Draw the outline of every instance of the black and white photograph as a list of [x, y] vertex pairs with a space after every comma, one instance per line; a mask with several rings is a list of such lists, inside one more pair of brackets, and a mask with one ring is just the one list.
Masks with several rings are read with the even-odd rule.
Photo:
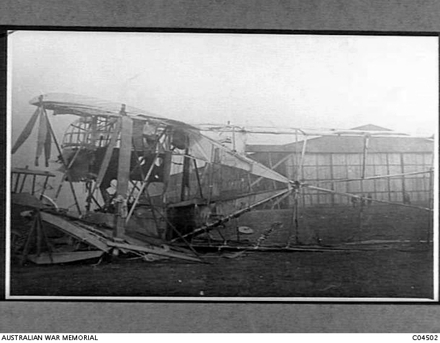
[[341, 302], [438, 302], [438, 201], [439, 37], [426, 35], [314, 34], [267, 32], [151, 32], [31, 30], [8, 31], [7, 47], [8, 75], [7, 207], [6, 300], [129, 300]]

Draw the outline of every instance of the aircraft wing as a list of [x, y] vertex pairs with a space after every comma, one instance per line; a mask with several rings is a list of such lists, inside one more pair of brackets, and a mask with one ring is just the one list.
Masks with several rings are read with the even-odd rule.
[[[49, 93], [34, 98], [30, 100], [30, 104], [37, 106], [43, 105], [45, 109], [54, 111], [54, 115], [59, 115], [68, 114], [82, 116], [101, 116], [118, 117], [121, 115], [121, 111], [123, 104], [119, 102], [113, 102], [91, 97], [81, 95], [65, 93]], [[159, 124], [168, 125], [197, 130], [197, 128], [183, 122], [159, 116], [150, 112], [130, 106], [125, 106], [125, 113], [133, 119], [144, 120]]]

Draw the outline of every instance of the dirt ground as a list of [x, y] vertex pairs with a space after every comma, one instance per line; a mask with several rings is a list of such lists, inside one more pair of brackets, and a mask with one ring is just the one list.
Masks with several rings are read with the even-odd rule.
[[206, 264], [188, 263], [173, 259], [148, 262], [139, 259], [103, 261], [98, 265], [80, 263], [63, 265], [39, 266], [28, 264], [23, 266], [13, 265], [11, 272], [11, 295], [46, 296], [81, 296], [204, 297], [314, 297], [403, 298], [433, 298], [433, 264], [432, 247], [426, 243], [418, 244], [375, 247], [364, 247], [365, 251], [320, 252], [245, 252], [234, 258], [225, 258], [235, 253], [221, 253], [211, 252], [205, 255]]
[[[10, 295], [39, 296], [99, 296], [154, 297], [339, 297], [374, 298], [433, 298], [433, 263], [432, 244], [425, 243], [432, 234], [430, 227], [430, 215], [415, 209], [377, 206], [365, 209], [365, 218], [361, 232], [358, 227], [358, 210], [350, 207], [309, 209], [300, 213], [300, 229], [297, 236], [300, 244], [317, 244], [319, 237], [319, 244], [356, 248], [356, 251], [294, 252], [265, 252], [247, 251], [231, 259], [237, 252], [205, 252], [203, 264], [171, 259], [149, 262], [139, 259], [118, 258], [110, 261], [110, 256], [96, 265], [96, 261], [58, 265], [39, 266], [29, 263], [23, 266], [15, 263], [11, 266]], [[251, 242], [255, 242], [265, 229], [275, 222], [283, 223], [283, 227], [268, 238], [264, 244], [285, 244], [291, 233], [291, 211], [281, 210], [253, 211], [242, 216], [236, 225], [250, 225], [255, 233], [245, 237]], [[358, 243], [372, 240], [395, 243], [369, 244]]]

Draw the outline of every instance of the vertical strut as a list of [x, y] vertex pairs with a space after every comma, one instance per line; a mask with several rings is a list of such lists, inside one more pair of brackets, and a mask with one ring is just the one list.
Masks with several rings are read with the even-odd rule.
[[127, 194], [130, 175], [132, 140], [133, 122], [131, 118], [126, 115], [125, 108], [123, 104], [120, 112], [121, 116], [121, 132], [119, 154], [118, 163], [117, 178], [116, 224], [115, 237], [124, 237], [126, 220], [128, 213], [127, 206]]

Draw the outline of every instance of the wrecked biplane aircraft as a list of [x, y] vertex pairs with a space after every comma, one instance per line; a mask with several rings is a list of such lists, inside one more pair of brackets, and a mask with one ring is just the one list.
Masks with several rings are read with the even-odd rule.
[[[55, 195], [55, 201], [64, 185], [69, 185], [76, 208], [77, 216], [52, 208], [29, 206], [38, 212], [26, 243], [22, 250], [23, 258], [29, 255], [31, 239], [37, 241], [34, 262], [40, 256], [40, 263], [56, 263], [55, 254], [48, 240], [44, 259], [41, 241], [48, 238], [41, 233], [43, 221], [99, 251], [95, 256], [126, 251], [195, 260], [200, 260], [190, 254], [196, 254], [191, 241], [197, 237], [205, 236], [209, 239], [209, 231], [217, 230], [221, 237], [221, 228], [229, 221], [258, 206], [291, 193], [296, 185], [284, 176], [202, 134], [198, 128], [179, 121], [165, 118], [122, 104], [71, 94], [45, 94], [30, 101], [37, 109], [14, 145], [11, 153], [16, 152], [29, 136], [38, 121], [38, 130], [35, 163], [38, 167], [40, 156], [44, 154], [45, 166], [48, 167], [53, 142], [57, 150], [63, 176]], [[49, 119], [50, 111], [54, 116], [65, 115], [75, 115], [79, 118], [70, 124], [60, 144], [55, 135]], [[79, 202], [74, 183], [84, 183], [87, 194], [84, 203]], [[63, 255], [58, 261], [65, 262], [70, 258]], [[171, 243], [180, 244], [179, 248], [174, 246], [170, 248]], [[69, 260], [83, 259], [78, 255]], [[190, 250], [182, 249], [181, 245], [186, 245]]]

